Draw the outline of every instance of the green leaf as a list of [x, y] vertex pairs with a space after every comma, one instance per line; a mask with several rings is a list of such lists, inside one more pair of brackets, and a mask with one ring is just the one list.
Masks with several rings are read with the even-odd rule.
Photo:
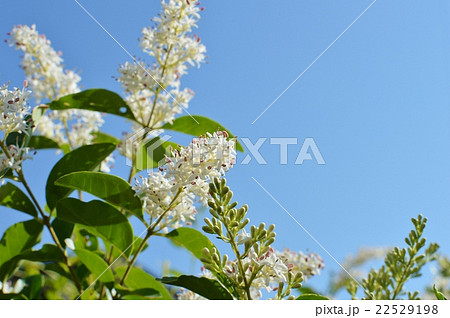
[[84, 249], [80, 249], [76, 248], [74, 252], [80, 259], [80, 260], [89, 270], [95, 277], [94, 279], [97, 279], [101, 282], [106, 284], [110, 283], [114, 284], [114, 276], [108, 264], [99, 256], [93, 252]]
[[8, 133], [7, 139], [6, 137], [5, 143], [7, 146], [12, 145], [23, 145], [24, 139], [27, 136], [23, 133], [13, 132], [9, 134]]
[[21, 294], [22, 294], [28, 297], [28, 299], [41, 299], [41, 296], [42, 288], [44, 284], [44, 276], [43, 276], [39, 274], [38, 275], [34, 275], [28, 276], [24, 279], [25, 283], [25, 286], [21, 292]]
[[70, 238], [72, 235], [74, 229], [74, 225], [75, 224], [66, 222], [58, 218], [55, 218], [51, 224], [53, 228], [54, 229], [58, 239], [63, 248], [65, 248], [66, 244], [65, 243], [65, 239]]
[[116, 147], [115, 144], [103, 143], [101, 144], [87, 145], [76, 149], [68, 153], [55, 164], [47, 180], [46, 189], [46, 194], [47, 204], [52, 211], [54, 209], [58, 200], [66, 197], [74, 190], [67, 188], [58, 186], [53, 183], [62, 176], [73, 172], [82, 171], [91, 171], [98, 167], [103, 160], [114, 151]]
[[64, 221], [83, 225], [87, 230], [94, 235], [99, 236], [107, 240], [128, 256], [131, 252], [131, 246], [133, 242], [133, 233], [132, 228], [126, 217], [116, 209], [110, 205], [102, 201], [95, 200], [86, 203], [74, 198], [66, 198], [59, 201], [57, 205], [57, 217]]
[[438, 291], [435, 285], [433, 285], [433, 289], [436, 297], [438, 301], [439, 300], [447, 300], [447, 299], [442, 292]]
[[61, 252], [56, 245], [48, 244], [44, 244], [40, 250], [28, 250], [24, 252], [17, 256], [17, 258], [25, 260], [33, 261], [38, 262], [63, 262], [64, 260]]
[[203, 249], [206, 247], [211, 250], [215, 246], [208, 238], [198, 231], [194, 229], [185, 227], [181, 227], [165, 235], [168, 238], [174, 243], [185, 248], [189, 251], [198, 259], [204, 258]]
[[39, 149], [58, 149], [60, 148], [58, 144], [53, 140], [44, 136], [32, 136], [28, 144], [28, 147], [38, 150]]
[[200, 277], [185, 275], [177, 277], [163, 277], [161, 280], [164, 284], [173, 285], [186, 288], [208, 299], [219, 300], [232, 300], [233, 298], [227, 290], [216, 280], [210, 279], [204, 277]]
[[44, 270], [47, 271], [52, 271], [68, 279], [68, 280], [72, 280], [73, 279], [68, 270], [66, 266], [61, 263], [57, 263], [51, 262], [53, 263], [46, 263], [45, 266]]
[[18, 187], [11, 183], [7, 183], [0, 188], [0, 205], [20, 211], [30, 215], [34, 217], [38, 217], [38, 213], [35, 207], [29, 198]]
[[[226, 130], [230, 137], [235, 137], [226, 128], [217, 122], [206, 117], [197, 115], [191, 116], [185, 116], [179, 117], [174, 120], [172, 124], [167, 123], [161, 128], [176, 131], [195, 136], [205, 135], [208, 132], [212, 134], [218, 130]], [[236, 139], [236, 150], [243, 152], [245, 150], [240, 143]]]
[[[145, 297], [143, 298], [138, 298], [141, 299], [149, 299], [145, 296], [160, 296], [158, 290], [151, 288], [145, 288], [141, 289], [129, 290], [128, 289], [115, 287], [116, 290], [120, 295], [125, 296], [130, 296], [135, 295], [139, 296], [143, 296]], [[126, 298], [129, 299], [131, 298]]]
[[67, 95], [49, 104], [50, 109], [54, 110], [81, 109], [112, 114], [136, 121], [132, 111], [121, 97], [114, 92], [103, 89], [89, 89], [78, 93]]
[[326, 297], [321, 295], [315, 294], [302, 294], [295, 299], [298, 300], [330, 300]]
[[[134, 267], [132, 267], [125, 281], [125, 285], [131, 290], [147, 289], [149, 288], [157, 290], [161, 296], [157, 299], [164, 299], [168, 300], [172, 299], [171, 295], [163, 285], [152, 276], [141, 269]], [[127, 267], [120, 267], [115, 269], [117, 276], [121, 278], [125, 273]]]
[[155, 168], [165, 164], [165, 156], [172, 156], [171, 150], [175, 149], [179, 149], [178, 144], [170, 141], [165, 141], [158, 136], [146, 142], [142, 142], [139, 146], [138, 150], [136, 154], [135, 162], [135, 166], [138, 171], [146, 170]]
[[0, 281], [2, 281], [14, 271], [19, 261], [15, 257], [19, 255], [25, 250], [30, 249], [40, 241], [43, 225], [39, 222], [35, 220], [29, 220], [31, 221], [22, 222], [15, 224], [6, 230], [0, 242]]
[[104, 133], [100, 131], [98, 131], [91, 134], [94, 136], [93, 143], [111, 143], [117, 145], [120, 143], [120, 140], [117, 138], [111, 135]]
[[89, 193], [102, 199], [116, 206], [118, 206], [127, 210], [142, 220], [143, 218], [142, 205], [140, 200], [128, 182], [119, 177], [112, 175], [99, 172], [74, 172], [59, 178], [55, 183], [55, 185], [76, 189]]

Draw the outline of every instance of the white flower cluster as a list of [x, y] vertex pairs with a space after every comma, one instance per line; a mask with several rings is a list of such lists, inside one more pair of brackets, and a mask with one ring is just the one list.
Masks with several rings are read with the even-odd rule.
[[194, 219], [196, 212], [194, 202], [197, 201], [206, 205], [209, 195], [209, 183], [216, 177], [220, 177], [234, 165], [236, 160], [235, 139], [228, 139], [228, 133], [219, 131], [213, 134], [194, 139], [188, 147], [183, 147], [179, 150], [174, 150], [171, 157], [166, 157], [166, 165], [158, 171], [149, 174], [147, 179], [142, 177], [136, 182], [134, 189], [143, 202], [144, 208], [151, 218], [151, 222], [156, 220], [165, 213], [163, 218], [156, 229], [167, 232], [168, 227], [176, 228]]
[[[306, 255], [301, 251], [297, 253], [286, 249], [282, 252], [270, 248], [263, 256], [258, 256], [252, 247], [247, 257], [241, 260], [243, 267], [246, 271], [245, 275], [248, 282], [254, 276], [250, 289], [252, 299], [258, 299], [263, 296], [262, 289], [269, 293], [278, 290], [278, 286], [279, 282], [288, 283], [288, 273], [302, 273], [304, 280], [314, 275], [320, 274], [320, 272], [324, 267], [324, 263], [320, 256], [314, 253]], [[230, 261], [224, 266], [223, 273], [236, 282], [241, 277], [237, 260]], [[181, 290], [179, 294], [177, 295], [178, 299], [205, 299], [191, 291], [185, 290]], [[215, 278], [209, 270], [203, 268], [200, 276], [215, 279]], [[255, 269], [259, 269], [256, 275], [254, 273]]]
[[56, 52], [51, 46], [51, 42], [43, 34], [39, 34], [35, 26], [20, 25], [14, 27], [10, 33], [11, 39], [9, 40], [10, 46], [15, 46], [15, 48], [24, 52], [22, 66], [26, 74], [34, 95], [38, 103], [45, 98], [52, 100], [65, 95], [74, 93], [79, 91], [78, 84], [80, 80], [80, 76], [72, 71], [64, 71], [63, 66], [63, 61], [61, 52]]
[[91, 144], [94, 138], [94, 133], [97, 132], [104, 122], [104, 121], [100, 113], [96, 112], [73, 109], [58, 111], [53, 111], [41, 117], [38, 124], [38, 129], [42, 135], [52, 139], [60, 145], [69, 144], [72, 149], [77, 148], [83, 145]]
[[0, 291], [5, 294], [19, 294], [23, 289], [26, 285], [25, 281], [21, 279], [19, 279], [14, 283], [11, 281], [7, 281], [3, 283], [0, 280]]
[[282, 252], [276, 252], [277, 257], [283, 261], [289, 268], [291, 270], [295, 272], [301, 272], [303, 275], [304, 281], [312, 276], [319, 275], [321, 270], [325, 267], [323, 259], [319, 255], [315, 253], [305, 254], [301, 251], [299, 252], [295, 252], [285, 248]]
[[29, 154], [30, 148], [26, 147], [22, 147], [14, 145], [8, 145], [7, 148], [7, 153], [4, 152], [0, 154], [0, 171], [4, 171], [5, 169], [9, 169], [20, 170], [22, 162], [27, 159], [33, 159]]
[[25, 116], [30, 115], [30, 108], [27, 103], [27, 102], [31, 93], [25, 86], [23, 89], [15, 88], [12, 90], [8, 90], [8, 86], [4, 85], [0, 87], [0, 130], [6, 135], [12, 132], [18, 132], [20, 133], [25, 132], [27, 125]]
[[[245, 270], [246, 268], [245, 275], [247, 280], [250, 281], [251, 277], [253, 277], [255, 268], [259, 269], [255, 277], [252, 281], [250, 291], [253, 299], [257, 299], [262, 297], [261, 289], [265, 289], [268, 293], [275, 289], [280, 282], [287, 282], [287, 275], [289, 270], [288, 265], [279, 258], [272, 247], [262, 256], [259, 257], [252, 247], [247, 256], [242, 260], [242, 264]], [[233, 261], [229, 261], [224, 268], [224, 273], [235, 281], [238, 281], [239, 277], [242, 277], [239, 268], [237, 260]]]
[[[63, 61], [61, 52], [57, 52], [52, 48], [51, 43], [43, 34], [39, 34], [34, 24], [30, 27], [25, 25], [20, 25], [13, 28], [9, 42], [11, 46], [15, 46], [15, 48], [24, 52], [22, 66], [33, 91], [33, 95], [38, 103], [44, 99], [55, 100], [65, 95], [76, 93], [80, 91], [79, 86], [80, 76], [74, 72], [69, 70], [64, 71]], [[53, 111], [43, 116], [37, 125], [37, 129], [45, 136], [55, 140], [59, 145], [68, 144], [73, 148], [92, 143], [92, 133], [98, 131], [101, 126], [104, 122], [100, 113], [83, 110], [79, 110], [71, 109], [73, 110]]]
[[[0, 86], [0, 130], [4, 133], [4, 138], [9, 134], [13, 132], [26, 133], [27, 123], [26, 116], [30, 115], [30, 108], [27, 103], [27, 101], [31, 93], [26, 87], [27, 83], [26, 82], [23, 89], [15, 88], [13, 90], [9, 90], [7, 85]], [[31, 158], [28, 154], [29, 148], [18, 145], [10, 145], [5, 147], [0, 155], [0, 172], [10, 168], [18, 170], [25, 159]]]
[[206, 49], [197, 35], [190, 35], [200, 17], [199, 13], [201, 9], [196, 2], [185, 0], [170, 0], [166, 3], [162, 1], [163, 10], [158, 17], [153, 19], [157, 26], [143, 29], [140, 44], [143, 50], [155, 59], [154, 64], [148, 67], [144, 62], [134, 63], [126, 63], [120, 67], [118, 80], [127, 93], [126, 101], [141, 124], [148, 127], [158, 127], [173, 120], [175, 115], [181, 112], [183, 108], [187, 108], [189, 103], [193, 96], [193, 92], [189, 89], [180, 89], [180, 77], [187, 73], [187, 67], [201, 64], [205, 58]]

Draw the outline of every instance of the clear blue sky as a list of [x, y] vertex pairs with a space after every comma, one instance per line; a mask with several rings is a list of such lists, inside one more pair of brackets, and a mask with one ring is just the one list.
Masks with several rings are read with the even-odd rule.
[[[302, 165], [293, 165], [301, 146], [289, 146], [289, 165], [280, 166], [278, 146], [265, 143], [261, 149], [268, 164], [261, 166], [254, 163], [245, 166], [237, 165], [227, 177], [237, 199], [250, 205], [249, 215], [253, 222], [275, 223], [277, 227], [277, 248], [317, 251], [326, 261], [326, 272], [310, 282], [324, 287], [330, 272], [338, 267], [258, 186], [250, 177], [255, 178], [339, 260], [363, 246], [403, 244], [403, 238], [410, 229], [409, 218], [421, 213], [429, 218], [426, 238], [440, 243], [442, 252], [449, 254], [448, 238], [450, 195], [450, 18], [450, 3], [446, 1], [379, 0], [252, 126], [253, 120], [332, 42], [369, 6], [372, 0], [270, 1], [202, 1], [205, 8], [198, 32], [208, 51], [208, 63], [184, 77], [183, 84], [196, 92], [189, 112], [214, 118], [240, 137], [248, 137], [254, 142], [260, 137], [313, 137], [327, 163], [321, 166], [309, 161]], [[130, 60], [123, 50], [115, 43], [71, 0], [23, 1], [3, 4], [0, 32], [6, 40], [6, 33], [16, 24], [36, 24], [39, 31], [47, 35], [57, 50], [61, 50], [67, 67], [81, 71], [84, 88], [102, 87], [122, 93], [114, 78], [119, 64]], [[150, 19], [159, 12], [159, 1], [81, 0], [83, 4], [131, 54], [146, 58], [137, 46], [141, 28], [150, 25]], [[155, 238], [139, 261], [148, 268], [158, 271], [164, 259], [170, 259], [175, 268], [196, 274], [200, 267], [186, 265], [187, 254], [172, 249], [161, 239]], [[46, 176], [57, 159], [53, 151], [43, 151], [23, 168], [42, 201]], [[0, 83], [22, 84], [24, 74], [18, 66], [21, 54], [3, 43], [0, 47]], [[0, 231], [27, 216], [2, 208]], [[118, 136], [129, 127], [120, 119], [107, 117], [106, 131]], [[117, 156], [115, 174], [127, 175], [124, 159]], [[187, 143], [188, 137], [176, 136], [181, 143]]]

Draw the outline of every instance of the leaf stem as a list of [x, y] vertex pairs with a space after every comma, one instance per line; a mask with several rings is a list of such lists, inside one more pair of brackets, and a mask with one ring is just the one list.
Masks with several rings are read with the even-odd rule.
[[143, 239], [133, 256], [133, 257], [128, 265], [126, 270], [120, 282], [121, 285], [123, 285], [128, 275], [135, 263], [137, 259], [137, 258], [142, 251], [145, 246], [146, 243], [151, 236], [155, 233], [154, 231], [156, 227], [160, 222], [165, 215], [174, 207], [175, 203], [182, 191], [182, 188], [180, 188], [175, 196], [167, 208], [158, 218], [147, 230], [146, 236]]
[[244, 269], [241, 259], [242, 255], [240, 253], [235, 241], [235, 236], [231, 231], [228, 226], [227, 222], [222, 218], [222, 221], [228, 234], [230, 238], [229, 242], [230, 242], [232, 249], [235, 254], [236, 255], [239, 269], [242, 274], [244, 285], [244, 287], [248, 300], [252, 300], [251, 294], [250, 291], [250, 284], [247, 280]]
[[43, 224], [47, 227], [53, 240], [60, 251], [64, 261], [69, 270], [70, 274], [72, 277], [73, 281], [77, 288], [80, 294], [84, 292], [79, 281], [71, 265], [68, 257], [65, 252], [65, 251], [60, 242], [50, 222], [50, 218], [45, 214], [36, 198], [33, 193], [26, 180], [22, 171], [17, 169], [16, 170], [17, 175], [18, 173], [18, 177], [21, 182], [30, 196], [33, 202], [37, 208], [42, 219]]

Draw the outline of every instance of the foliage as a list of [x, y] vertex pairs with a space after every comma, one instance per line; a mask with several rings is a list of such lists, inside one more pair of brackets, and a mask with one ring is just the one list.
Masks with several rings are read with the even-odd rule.
[[[422, 236], [426, 225], [427, 219], [420, 215], [416, 218], [411, 218], [414, 228], [405, 239], [408, 248], [402, 248], [396, 247], [387, 253], [384, 263], [378, 270], [372, 269], [369, 273], [367, 277], [362, 280], [361, 286], [366, 296], [366, 299], [385, 300], [391, 300], [400, 299], [405, 296], [410, 300], [419, 299], [419, 292], [406, 292], [404, 286], [408, 280], [421, 276], [421, 270], [427, 263], [436, 259], [436, 252], [439, 247], [437, 243], [431, 243], [423, 250], [423, 254], [420, 253], [426, 244], [426, 239]], [[352, 280], [348, 285], [348, 290], [354, 299], [356, 297], [356, 293], [359, 286]]]

